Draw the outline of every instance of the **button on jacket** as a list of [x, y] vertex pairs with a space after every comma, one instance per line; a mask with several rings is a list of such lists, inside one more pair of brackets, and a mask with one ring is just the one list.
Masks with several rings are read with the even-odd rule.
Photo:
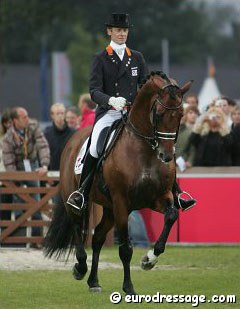
[[93, 60], [90, 78], [90, 93], [93, 101], [98, 104], [96, 115], [97, 120], [107, 112], [112, 107], [108, 105], [109, 97], [123, 97], [132, 104], [137, 93], [138, 86], [148, 73], [148, 70], [143, 56], [140, 52], [126, 48], [122, 62], [109, 45], [105, 50], [96, 55]]

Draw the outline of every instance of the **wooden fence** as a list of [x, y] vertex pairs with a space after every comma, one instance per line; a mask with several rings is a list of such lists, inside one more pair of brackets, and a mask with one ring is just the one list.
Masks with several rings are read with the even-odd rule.
[[[0, 175], [0, 231], [0, 246], [20, 245], [29, 247], [31, 245], [35, 246], [41, 244], [51, 219], [53, 206], [54, 206], [53, 197], [58, 193], [59, 185], [59, 172], [50, 172], [45, 176], [39, 177], [38, 173], [34, 172], [1, 172]], [[101, 207], [94, 205], [90, 220], [90, 234], [88, 244], [91, 242], [91, 237], [94, 231], [94, 228], [101, 218]], [[107, 236], [106, 245], [113, 245], [113, 231]], [[38, 236], [33, 236], [31, 232], [35, 229], [41, 230], [41, 234]], [[29, 187], [31, 186], [24, 185], [24, 182], [36, 182], [35, 186]], [[40, 219], [36, 220], [33, 218], [37, 214], [41, 214]], [[15, 215], [17, 212], [18, 216]]]

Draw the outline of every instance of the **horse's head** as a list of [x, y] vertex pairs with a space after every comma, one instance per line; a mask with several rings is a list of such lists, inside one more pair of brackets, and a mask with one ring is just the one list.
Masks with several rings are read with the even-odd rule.
[[[153, 72], [145, 82], [136, 99], [136, 105], [139, 105], [139, 109], [145, 105], [145, 124], [142, 125], [146, 128], [148, 122], [148, 129], [144, 131], [153, 131], [153, 137], [145, 136], [145, 137], [151, 144], [153, 149], [157, 150], [158, 158], [160, 159], [165, 163], [166, 163], [172, 160], [174, 155], [174, 145], [176, 141], [180, 121], [183, 115], [183, 95], [191, 88], [192, 81], [187, 82], [183, 87], [179, 87], [175, 81], [169, 78], [162, 72]], [[149, 113], [149, 122], [146, 118], [146, 113]], [[137, 110], [136, 106], [135, 110]]]
[[154, 74], [151, 78], [152, 84], [157, 87], [156, 92], [151, 101], [151, 107], [150, 120], [152, 124], [154, 131], [154, 136], [156, 141], [159, 160], [160, 159], [165, 163], [166, 163], [172, 160], [174, 155], [174, 145], [176, 141], [181, 118], [182, 118], [183, 114], [183, 95], [191, 88], [192, 81], [190, 81], [180, 88], [174, 80], [168, 78], [165, 74], [159, 73], [159, 75]]

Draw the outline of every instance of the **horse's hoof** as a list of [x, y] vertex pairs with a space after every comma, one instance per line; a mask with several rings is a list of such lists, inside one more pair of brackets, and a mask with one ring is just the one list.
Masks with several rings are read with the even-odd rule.
[[94, 293], [101, 293], [102, 292], [102, 288], [99, 286], [95, 286], [97, 287], [89, 287], [89, 292]]
[[87, 272], [87, 266], [86, 269], [85, 268], [83, 272], [80, 272], [77, 267], [77, 266], [80, 264], [76, 263], [73, 268], [72, 272], [75, 279], [78, 280], [82, 280], [85, 276]]
[[142, 269], [145, 270], [150, 270], [154, 267], [158, 260], [157, 256], [154, 255], [153, 250], [151, 250], [146, 254], [148, 255], [143, 256], [141, 260], [141, 263], [140, 264]]

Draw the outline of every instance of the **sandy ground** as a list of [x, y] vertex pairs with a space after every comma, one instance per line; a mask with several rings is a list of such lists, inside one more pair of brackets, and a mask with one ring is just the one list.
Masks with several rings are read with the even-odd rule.
[[[63, 260], [59, 260], [57, 261], [53, 259], [45, 258], [43, 254], [42, 250], [32, 249], [10, 249], [0, 248], [0, 270], [71, 270], [76, 260], [74, 256], [70, 256], [67, 263]], [[99, 269], [110, 268], [122, 268], [121, 264], [109, 263], [103, 261], [99, 263]], [[91, 255], [88, 258], [88, 265], [90, 268], [91, 262]], [[104, 260], [104, 256], [102, 256], [101, 259]]]

